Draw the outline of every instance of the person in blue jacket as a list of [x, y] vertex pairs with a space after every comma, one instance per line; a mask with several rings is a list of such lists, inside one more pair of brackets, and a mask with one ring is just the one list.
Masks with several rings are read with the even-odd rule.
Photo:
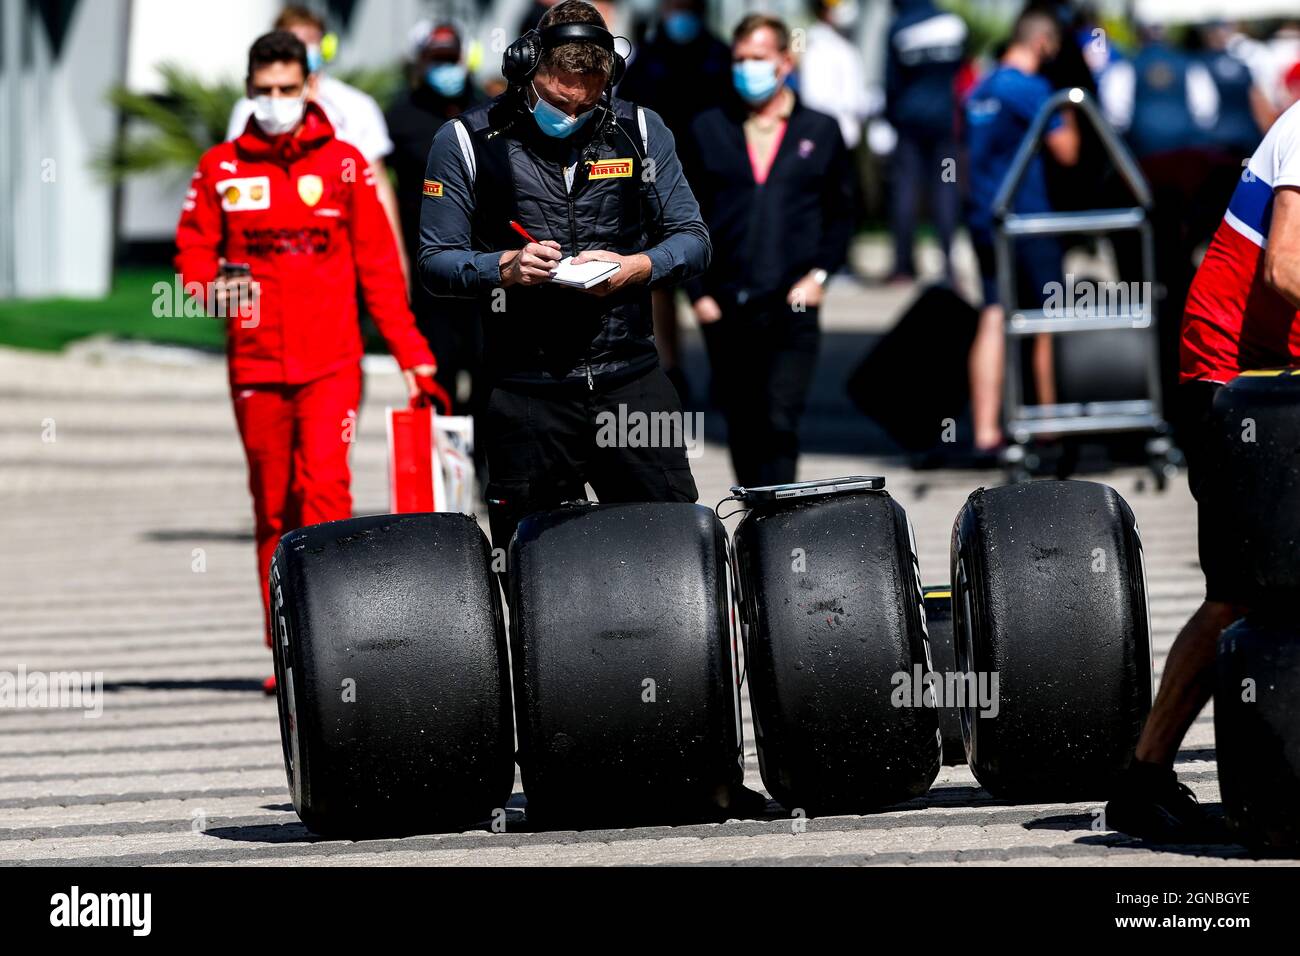
[[891, 227], [894, 240], [894, 279], [914, 278], [913, 240], [918, 199], [924, 194], [944, 256], [946, 277], [952, 282], [951, 247], [960, 209], [960, 194], [955, 175], [944, 176], [945, 164], [956, 163], [956, 104], [954, 82], [964, 56], [967, 30], [963, 20], [952, 12], [939, 9], [931, 0], [894, 0], [898, 12], [891, 25], [887, 41], [885, 83], [886, 117], [898, 136], [893, 157]]
[[1152, 155], [1210, 146], [1209, 130], [1214, 126], [1219, 108], [1218, 89], [1205, 65], [1167, 43], [1162, 26], [1150, 25], [1142, 27], [1142, 45], [1132, 60], [1115, 63], [1103, 74], [1099, 87], [1099, 94], [1107, 119], [1124, 134], [1135, 156], [1141, 161]]
[[1219, 102], [1218, 115], [1209, 135], [1212, 146], [1245, 158], [1258, 147], [1265, 130], [1272, 124], [1276, 114], [1255, 81], [1248, 65], [1228, 47], [1234, 31], [1230, 24], [1220, 21], [1208, 25], [1201, 31], [1205, 48], [1201, 57], [1217, 88]]
[[[967, 223], [979, 266], [984, 303], [969, 360], [975, 450], [979, 452], [994, 452], [1003, 442], [1000, 420], [1005, 349], [1003, 326], [1005, 309], [1019, 305], [1038, 307], [1049, 294], [1049, 283], [1061, 282], [1061, 250], [1056, 241], [1041, 239], [1016, 243], [1016, 272], [1020, 280], [1019, 301], [1011, 303], [1000, 302], [992, 232], [994, 200], [1032, 123], [1054, 90], [1038, 73], [1059, 51], [1062, 31], [1053, 15], [1031, 8], [1017, 19], [1010, 41], [996, 69], [978, 84], [968, 97], [965, 109], [968, 167]], [[1079, 137], [1072, 113], [1059, 112], [1048, 123], [1042, 143], [1059, 164], [1071, 167], [1078, 159]], [[1012, 205], [1016, 213], [1046, 212], [1051, 210], [1042, 158], [1036, 155], [1028, 166]], [[1033, 364], [1040, 402], [1052, 401], [1050, 337], [1042, 336], [1035, 343]]]

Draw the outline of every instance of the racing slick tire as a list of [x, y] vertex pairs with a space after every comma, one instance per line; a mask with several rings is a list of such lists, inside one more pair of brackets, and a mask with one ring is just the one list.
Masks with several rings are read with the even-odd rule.
[[813, 498], [793, 498], [753, 506], [741, 521], [733, 536], [750, 695], [760, 768], [765, 787], [785, 808], [815, 815], [859, 812], [920, 796], [928, 790], [940, 769], [939, 723], [933, 702], [926, 704], [924, 677], [931, 671], [913, 537], [904, 509], [885, 491], [870, 490]]
[[1107, 485], [1082, 481], [1041, 481], [974, 491], [956, 517], [952, 540], [953, 617], [957, 669], [967, 675], [961, 719], [968, 761], [980, 785], [999, 798], [1031, 802], [1074, 801], [1106, 796], [1116, 777], [1128, 766], [1152, 699], [1151, 643], [1142, 548], [1132, 512], [1119, 494]]
[[528, 516], [519, 524], [510, 549], [511, 634], [521, 770], [530, 826], [582, 828], [725, 818], [738, 796], [743, 777], [738, 681], [733, 645], [727, 541], [721, 523], [708, 508], [688, 503], [583, 503]]
[[270, 568], [278, 706], [286, 769], [295, 810], [309, 830], [323, 835], [353, 838], [461, 829], [503, 812], [514, 783], [510, 689], [501, 603], [485, 536], [470, 515], [442, 513], [370, 516], [315, 525], [292, 531], [281, 539]]

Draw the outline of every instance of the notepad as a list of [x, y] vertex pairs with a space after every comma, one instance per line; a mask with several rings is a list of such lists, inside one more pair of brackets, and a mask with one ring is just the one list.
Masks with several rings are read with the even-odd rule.
[[572, 261], [574, 257], [566, 257], [560, 261], [550, 281], [569, 287], [588, 289], [606, 280], [621, 268], [620, 263], [597, 260], [591, 260], [575, 265]]

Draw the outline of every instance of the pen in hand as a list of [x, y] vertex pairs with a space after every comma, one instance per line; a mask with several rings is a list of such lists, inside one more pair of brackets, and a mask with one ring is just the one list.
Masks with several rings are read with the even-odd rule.
[[509, 223], [511, 228], [529, 243], [540, 244], [527, 230], [516, 221], [512, 220]]
[[[551, 239], [541, 243], [533, 237], [517, 222], [511, 219], [509, 226], [528, 243], [523, 249], [503, 254], [502, 280], [504, 285], [522, 284], [533, 285], [549, 281], [562, 255], [559, 244]], [[506, 256], [512, 256], [509, 262], [505, 262]]]

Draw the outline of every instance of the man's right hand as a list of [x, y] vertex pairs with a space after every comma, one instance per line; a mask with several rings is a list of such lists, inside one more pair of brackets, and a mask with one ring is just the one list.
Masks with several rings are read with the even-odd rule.
[[221, 318], [244, 317], [243, 313], [251, 307], [260, 290], [258, 284], [247, 274], [234, 276], [220, 276], [212, 282], [211, 288], [214, 298], [214, 315]]
[[501, 286], [521, 285], [530, 286], [544, 283], [550, 280], [559, 261], [563, 258], [560, 245], [551, 239], [538, 243], [530, 242], [519, 250], [512, 250], [502, 253], [500, 264]]
[[722, 316], [721, 308], [714, 298], [708, 295], [699, 297], [692, 305], [697, 321], [701, 324], [708, 324], [718, 321]]

